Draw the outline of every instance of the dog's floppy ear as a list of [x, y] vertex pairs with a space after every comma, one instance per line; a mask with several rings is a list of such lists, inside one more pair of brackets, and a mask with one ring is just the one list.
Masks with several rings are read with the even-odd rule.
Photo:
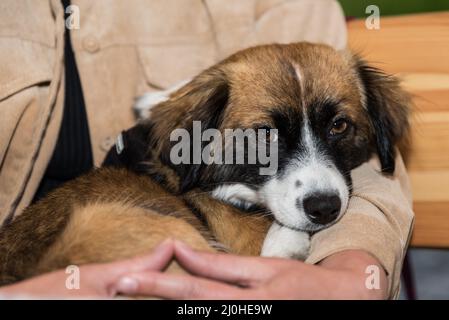
[[[154, 107], [151, 114], [151, 118], [155, 126], [153, 131], [160, 139], [158, 144], [160, 158], [163, 163], [173, 168], [179, 176], [180, 180], [180, 192], [185, 192], [197, 186], [204, 164], [193, 164], [193, 121], [201, 121], [201, 131], [211, 128], [219, 128], [225, 108], [228, 102], [229, 90], [228, 80], [222, 71], [215, 67], [205, 71], [170, 96], [169, 100]], [[173, 145], [177, 143], [170, 141], [170, 134], [176, 129], [184, 129], [188, 131], [190, 135], [190, 163], [174, 165], [170, 159], [170, 152]]]
[[405, 91], [401, 89], [399, 82], [395, 77], [384, 73], [380, 70], [370, 66], [360, 58], [356, 57], [357, 71], [362, 83], [362, 89], [365, 99], [365, 106], [372, 124], [378, 154], [383, 172], [391, 175], [395, 169], [395, 147], [400, 143], [402, 139], [407, 139], [409, 128], [409, 117], [411, 100], [409, 96]]
[[145, 167], [142, 162], [146, 160], [147, 154], [149, 150], [149, 135], [151, 131], [151, 123], [148, 121], [142, 121], [138, 123], [133, 127], [127, 130], [121, 132], [118, 136], [114, 145], [108, 152], [101, 166], [123, 167], [136, 172], [145, 172]]

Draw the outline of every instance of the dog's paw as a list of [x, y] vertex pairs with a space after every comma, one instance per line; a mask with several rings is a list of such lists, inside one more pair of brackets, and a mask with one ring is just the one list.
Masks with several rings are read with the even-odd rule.
[[165, 91], [159, 91], [155, 92], [147, 93], [137, 98], [135, 103], [133, 109], [139, 120], [140, 119], [145, 119], [149, 117], [151, 108], [156, 105], [169, 99], [169, 92]]
[[262, 249], [261, 256], [269, 257], [292, 258], [301, 260], [305, 260], [308, 255], [310, 246], [310, 237], [308, 233], [294, 230], [280, 225], [274, 222], [270, 228], [264, 241]]
[[169, 99], [171, 94], [172, 93], [180, 88], [190, 81], [190, 79], [182, 81], [169, 88], [165, 90], [146, 93], [143, 95], [137, 98], [134, 104], [133, 109], [138, 119], [145, 119], [149, 117], [151, 109], [156, 105]]

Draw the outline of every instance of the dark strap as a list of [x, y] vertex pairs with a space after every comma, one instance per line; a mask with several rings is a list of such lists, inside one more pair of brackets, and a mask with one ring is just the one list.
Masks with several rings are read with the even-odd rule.
[[149, 134], [151, 130], [151, 125], [147, 123], [145, 124], [138, 124], [131, 128], [121, 133], [117, 138], [116, 143], [108, 152], [102, 166], [124, 167], [135, 172], [141, 172], [146, 167], [142, 162], [146, 160], [146, 154], [150, 151], [149, 138]]

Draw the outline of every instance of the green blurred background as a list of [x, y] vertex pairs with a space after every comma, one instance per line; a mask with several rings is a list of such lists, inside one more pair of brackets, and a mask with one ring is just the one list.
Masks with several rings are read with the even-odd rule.
[[368, 5], [376, 5], [379, 7], [381, 16], [390, 15], [394, 15], [416, 13], [424, 12], [441, 11], [449, 10], [449, 0], [338, 0], [343, 8], [346, 16], [353, 17], [366, 17], [365, 10]]

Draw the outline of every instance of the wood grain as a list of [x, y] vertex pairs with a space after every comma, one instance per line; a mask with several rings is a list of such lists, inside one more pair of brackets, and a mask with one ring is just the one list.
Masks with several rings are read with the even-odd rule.
[[428, 202], [414, 201], [414, 208], [416, 213], [414, 233], [412, 239], [412, 245], [422, 247], [447, 248], [449, 247], [449, 223], [448, 214], [449, 202], [442, 202], [432, 201]]
[[364, 20], [355, 20], [348, 23], [349, 33], [349, 44], [352, 50], [359, 52], [374, 65], [401, 78], [404, 86], [412, 94], [416, 106], [413, 118], [412, 151], [408, 164], [414, 198], [415, 224], [412, 246], [449, 248], [449, 12], [381, 18], [381, 30], [369, 30], [365, 28]]

